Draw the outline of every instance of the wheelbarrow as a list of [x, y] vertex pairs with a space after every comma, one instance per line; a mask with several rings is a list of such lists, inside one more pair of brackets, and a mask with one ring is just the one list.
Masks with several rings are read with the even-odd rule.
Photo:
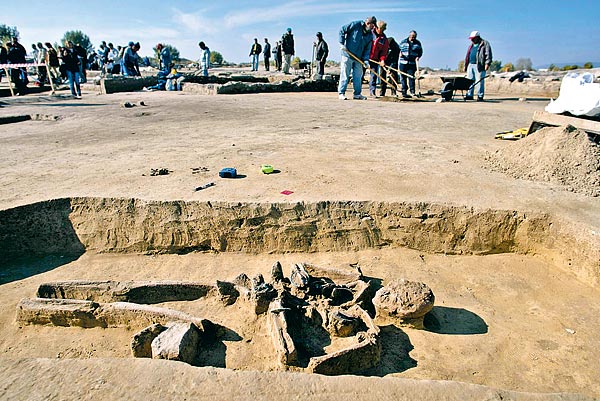
[[466, 77], [441, 77], [443, 84], [440, 94], [443, 99], [447, 101], [453, 100], [456, 91], [461, 91], [461, 95], [466, 102], [465, 90], [467, 92], [476, 85], [488, 77], [487, 75], [476, 82], [473, 80]]

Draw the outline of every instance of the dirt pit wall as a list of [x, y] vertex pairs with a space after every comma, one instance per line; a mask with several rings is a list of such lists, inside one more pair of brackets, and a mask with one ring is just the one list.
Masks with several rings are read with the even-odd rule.
[[47, 201], [0, 211], [0, 261], [5, 263], [15, 258], [61, 254], [81, 254], [87, 251], [102, 253], [160, 253], [221, 252], [271, 253], [349, 251], [386, 247], [404, 247], [430, 253], [461, 254], [488, 254], [509, 252], [540, 255], [549, 259], [555, 264], [573, 272], [586, 282], [596, 286], [600, 280], [600, 248], [597, 243], [584, 240], [572, 226], [543, 213], [527, 213], [511, 210], [475, 210], [470, 208], [427, 203], [353, 201], [280, 203], [253, 203], [154, 201], [114, 198], [69, 198]]

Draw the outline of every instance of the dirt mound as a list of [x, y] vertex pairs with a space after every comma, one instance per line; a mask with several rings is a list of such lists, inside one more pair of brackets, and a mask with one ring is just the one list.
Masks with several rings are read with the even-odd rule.
[[516, 178], [537, 181], [543, 181], [563, 185], [570, 191], [592, 196], [600, 196], [600, 146], [590, 139], [586, 132], [570, 126], [539, 129], [533, 134], [503, 149], [498, 150], [492, 154], [488, 153], [485, 157], [493, 171], [500, 171]]

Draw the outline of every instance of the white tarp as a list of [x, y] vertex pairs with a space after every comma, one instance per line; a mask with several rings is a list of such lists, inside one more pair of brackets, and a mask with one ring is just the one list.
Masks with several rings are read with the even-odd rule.
[[600, 83], [594, 83], [595, 77], [592, 73], [577, 73], [571, 72], [564, 77], [561, 84], [559, 96], [555, 101], [551, 100], [549, 105], [544, 109], [548, 112], [558, 114], [567, 112], [577, 116], [588, 116], [593, 117], [600, 116]]

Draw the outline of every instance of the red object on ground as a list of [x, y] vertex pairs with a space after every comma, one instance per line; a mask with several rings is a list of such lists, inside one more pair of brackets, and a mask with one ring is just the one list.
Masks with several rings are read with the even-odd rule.
[[293, 193], [293, 191], [285, 190], [280, 193], [284, 195], [289, 195]]

